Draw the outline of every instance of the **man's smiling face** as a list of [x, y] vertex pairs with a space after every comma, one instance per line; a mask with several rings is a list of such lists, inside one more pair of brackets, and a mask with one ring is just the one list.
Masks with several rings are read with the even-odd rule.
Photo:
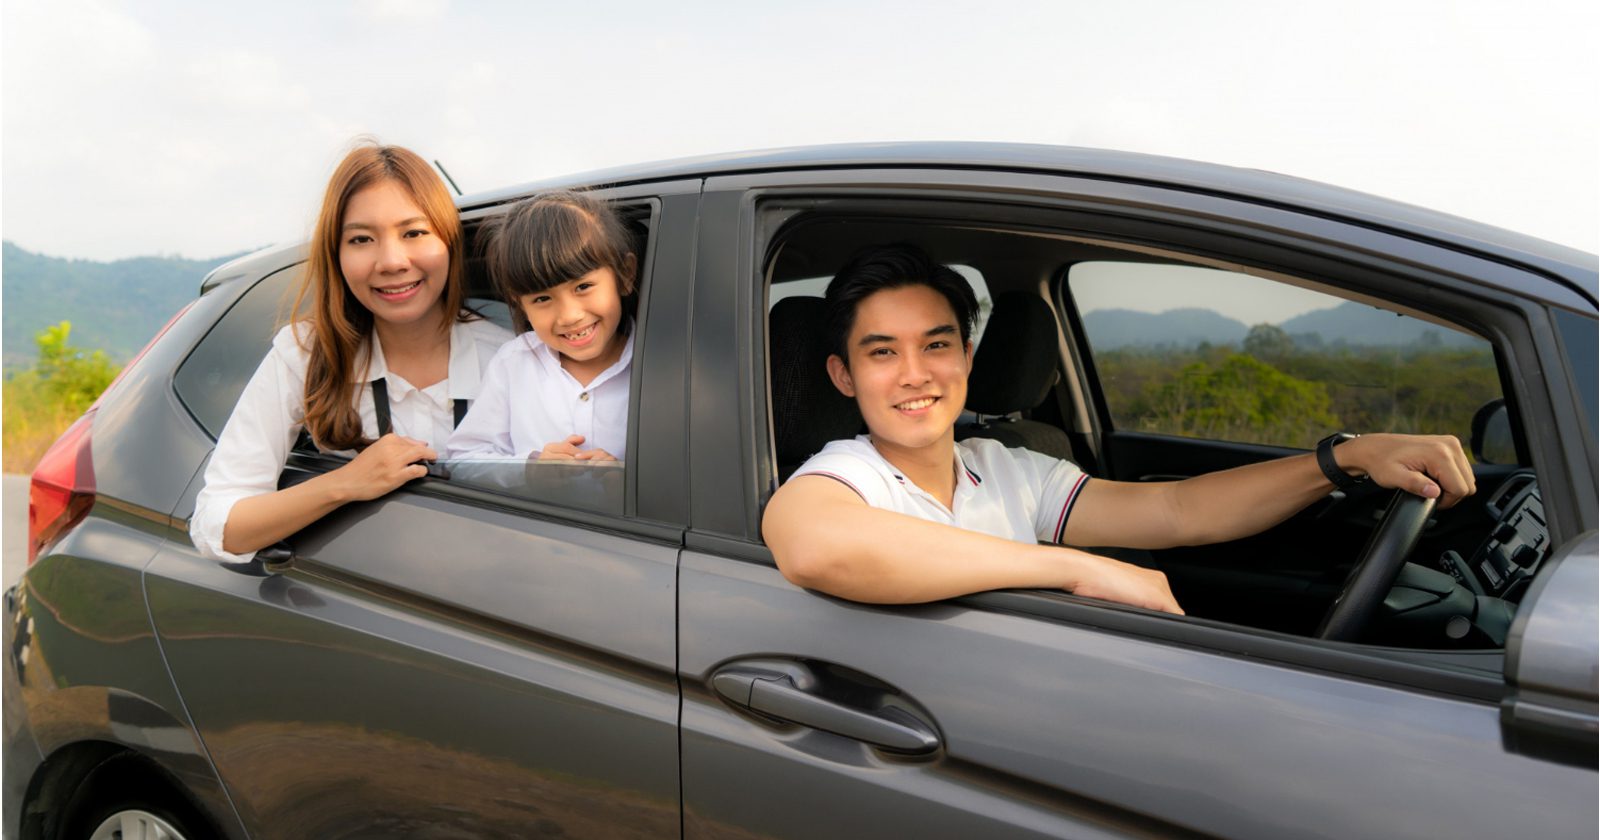
[[873, 293], [859, 302], [846, 346], [848, 365], [836, 355], [828, 359], [829, 374], [841, 392], [855, 398], [876, 445], [913, 453], [939, 443], [952, 444], [954, 425], [964, 407], [971, 359], [970, 346], [963, 343], [956, 314], [944, 296], [926, 285], [910, 285]]

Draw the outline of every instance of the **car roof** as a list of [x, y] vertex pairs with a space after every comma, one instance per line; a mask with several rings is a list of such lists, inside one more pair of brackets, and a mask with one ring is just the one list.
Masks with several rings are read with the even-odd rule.
[[[1087, 148], [1023, 144], [963, 142], [888, 142], [809, 146], [729, 153], [637, 164], [550, 178], [463, 196], [456, 201], [464, 209], [481, 208], [512, 201], [545, 189], [607, 186], [785, 170], [871, 168], [963, 169], [1032, 172], [1159, 186], [1312, 213], [1433, 242], [1539, 272], [1581, 294], [1592, 306], [1600, 296], [1600, 281], [1595, 254], [1460, 217], [1356, 191], [1263, 170], [1246, 169], [1161, 156]], [[306, 247], [300, 243], [265, 249], [218, 268], [201, 286], [204, 291], [241, 272], [281, 258], [282, 253]]]
[[1356, 191], [1262, 170], [1246, 169], [1161, 156], [1086, 148], [1023, 144], [962, 142], [887, 142], [796, 147], [710, 155], [604, 169], [473, 194], [460, 199], [463, 207], [481, 207], [513, 200], [543, 189], [613, 185], [796, 169], [903, 168], [984, 169], [1042, 173], [1147, 184], [1305, 211], [1430, 240], [1541, 271], [1567, 282], [1593, 301], [1597, 298], [1596, 256], [1581, 250], [1452, 215]]

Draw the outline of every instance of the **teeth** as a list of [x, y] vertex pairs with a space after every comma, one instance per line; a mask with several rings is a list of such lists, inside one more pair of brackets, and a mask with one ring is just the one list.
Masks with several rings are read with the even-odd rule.
[[898, 404], [897, 408], [904, 410], [919, 410], [927, 407], [933, 404], [934, 398], [929, 397]]
[[385, 288], [381, 287], [376, 290], [382, 294], [392, 295], [401, 294], [407, 292], [419, 285], [422, 281], [419, 280], [403, 286]]
[[580, 340], [587, 337], [593, 333], [596, 325], [593, 324], [580, 331], [564, 334], [568, 340]]

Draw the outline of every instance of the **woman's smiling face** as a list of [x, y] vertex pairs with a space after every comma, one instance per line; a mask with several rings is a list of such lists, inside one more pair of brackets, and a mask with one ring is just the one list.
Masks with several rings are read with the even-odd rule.
[[406, 325], [435, 314], [449, 277], [450, 257], [446, 243], [439, 237], [425, 213], [398, 182], [387, 179], [356, 192], [348, 202], [341, 225], [339, 260], [345, 283], [357, 300], [380, 321]]

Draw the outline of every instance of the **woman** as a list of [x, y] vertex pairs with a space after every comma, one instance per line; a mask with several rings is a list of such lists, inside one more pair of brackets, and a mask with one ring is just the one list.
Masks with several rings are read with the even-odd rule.
[[[189, 531], [197, 549], [214, 558], [240, 561], [298, 531], [347, 502], [376, 498], [427, 472], [420, 462], [435, 459], [478, 390], [482, 370], [510, 333], [464, 309], [460, 221], [442, 180], [414, 152], [395, 146], [363, 145], [350, 152], [335, 170], [323, 198], [295, 311], [310, 297], [310, 315], [281, 328], [226, 425], [207, 469]], [[348, 464], [287, 489], [275, 490], [289, 451], [303, 428], [321, 450], [354, 455]]]

